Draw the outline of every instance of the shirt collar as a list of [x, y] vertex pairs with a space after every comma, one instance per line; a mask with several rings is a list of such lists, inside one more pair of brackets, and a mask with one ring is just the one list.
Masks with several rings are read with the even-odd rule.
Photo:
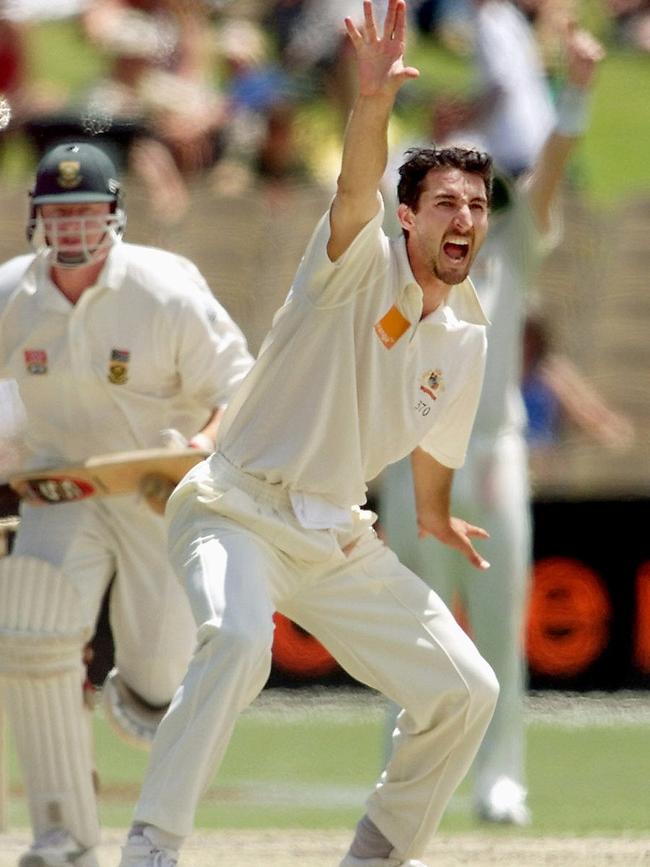
[[447, 299], [447, 304], [459, 319], [472, 324], [487, 326], [490, 322], [483, 309], [476, 291], [471, 279], [468, 276], [463, 282], [452, 287]]
[[104, 264], [104, 266], [97, 279], [97, 284], [110, 289], [116, 290], [120, 290], [126, 274], [126, 258], [123, 250], [122, 241], [118, 238], [113, 244]]
[[50, 264], [47, 252], [39, 252], [34, 258], [20, 281], [20, 291], [30, 295], [37, 295], [39, 305], [60, 312], [64, 312], [70, 309], [70, 303], [54, 284], [50, 277]]
[[[472, 282], [468, 277], [461, 283], [451, 287], [447, 300], [443, 308], [449, 308], [455, 318], [471, 324], [488, 326], [490, 322], [484, 311]], [[413, 274], [408, 257], [405, 237], [401, 235], [392, 241], [396, 256], [400, 294], [404, 293], [410, 285], [418, 289], [421, 310], [422, 296], [422, 291]], [[434, 311], [432, 316], [440, 311]]]

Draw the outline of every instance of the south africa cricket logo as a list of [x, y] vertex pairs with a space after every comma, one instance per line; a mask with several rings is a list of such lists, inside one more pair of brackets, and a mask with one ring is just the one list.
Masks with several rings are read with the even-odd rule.
[[130, 350], [114, 349], [111, 352], [111, 356], [109, 364], [108, 377], [109, 382], [120, 385], [128, 382], [128, 366], [130, 358]]
[[60, 187], [67, 190], [77, 188], [82, 183], [83, 177], [80, 173], [81, 166], [79, 161], [69, 160], [64, 160], [59, 163], [58, 169], [59, 173], [57, 178], [57, 182]]
[[436, 401], [438, 394], [445, 390], [445, 387], [442, 381], [443, 374], [440, 369], [433, 369], [425, 372], [420, 379], [420, 390]]

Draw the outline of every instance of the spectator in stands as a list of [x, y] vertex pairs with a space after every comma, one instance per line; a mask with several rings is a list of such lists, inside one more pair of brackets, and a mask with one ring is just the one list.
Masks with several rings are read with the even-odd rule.
[[12, 19], [7, 12], [5, 0], [0, 0], [0, 153], [6, 141], [6, 135], [19, 130], [29, 118], [60, 106], [64, 100], [65, 96], [60, 89], [48, 83], [31, 81], [28, 76], [27, 61], [27, 24]]
[[590, 439], [607, 448], [618, 450], [629, 448], [634, 438], [633, 424], [625, 415], [611, 408], [593, 384], [589, 382], [569, 358], [553, 349], [547, 321], [541, 315], [532, 313], [527, 316], [524, 329], [522, 391], [527, 413], [526, 437], [534, 459], [539, 465], [539, 455], [545, 460], [560, 443], [570, 427], [579, 430]]
[[217, 160], [221, 149], [220, 134], [224, 119], [222, 100], [209, 81], [209, 37], [211, 33], [206, 7], [201, 2], [189, 4], [174, 0], [95, 0], [82, 18], [89, 38], [110, 58], [110, 75], [90, 89], [86, 96], [86, 114], [102, 117], [127, 119], [136, 124], [138, 131], [128, 155], [129, 165], [149, 191], [155, 214], [164, 220], [179, 219], [189, 206], [188, 180], [195, 174], [211, 167]]
[[295, 133], [296, 87], [285, 71], [270, 61], [266, 37], [262, 29], [249, 20], [234, 19], [225, 23], [220, 29], [217, 42], [222, 68], [222, 85], [227, 121], [224, 125], [224, 146], [222, 156], [211, 175], [213, 190], [219, 194], [234, 195], [250, 188], [260, 181], [270, 181], [281, 184], [293, 180], [306, 180], [308, 175], [306, 167], [298, 152]]
[[156, 65], [195, 80], [204, 80], [211, 68], [212, 58], [210, 32], [206, 27], [208, 16], [208, 6], [201, 0], [190, 2], [183, 0], [91, 0], [81, 16], [85, 31], [92, 42], [101, 47], [115, 39], [124, 38], [121, 31], [129, 30], [149, 41], [154, 38], [157, 44]]
[[650, 0], [606, 0], [606, 6], [614, 24], [616, 36], [621, 43], [626, 44], [646, 52], [650, 52]]
[[[282, 28], [280, 43], [281, 55], [286, 69], [295, 75], [309, 78], [313, 86], [321, 87], [339, 114], [343, 130], [356, 94], [356, 81], [351, 45], [341, 24], [345, 17], [349, 17], [360, 27], [363, 22], [358, 3], [353, 0], [276, 0], [272, 13], [266, 20], [272, 28], [277, 10]], [[386, 0], [374, 0], [373, 5], [378, 15], [383, 15], [386, 7]]]
[[0, 5], [0, 93], [11, 108], [11, 113], [15, 118], [20, 112], [19, 106], [22, 102], [22, 96], [26, 82], [26, 63], [24, 39], [22, 27], [6, 18], [2, 13], [2, 9]]

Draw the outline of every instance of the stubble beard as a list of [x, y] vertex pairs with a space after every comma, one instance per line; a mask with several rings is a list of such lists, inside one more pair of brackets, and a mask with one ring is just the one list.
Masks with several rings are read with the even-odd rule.
[[459, 262], [459, 268], [446, 268], [442, 266], [440, 261], [442, 254], [441, 248], [431, 259], [431, 270], [434, 276], [448, 286], [458, 285], [467, 279], [474, 258], [468, 250], [467, 260], [461, 266]]
[[462, 272], [456, 270], [446, 269], [442, 269], [435, 258], [432, 263], [432, 271], [434, 275], [446, 285], [456, 285], [461, 283], [468, 277], [471, 264], [471, 261]]

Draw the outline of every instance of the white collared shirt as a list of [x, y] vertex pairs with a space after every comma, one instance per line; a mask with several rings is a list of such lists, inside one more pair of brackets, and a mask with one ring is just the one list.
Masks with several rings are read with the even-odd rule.
[[85, 290], [73, 306], [49, 279], [49, 264], [46, 255], [17, 257], [0, 267], [0, 375], [17, 381], [27, 412], [28, 466], [43, 466], [81, 460], [96, 454], [161, 446], [160, 430], [173, 427], [189, 438], [205, 424], [214, 408], [225, 405], [252, 364], [242, 333], [214, 297], [197, 268], [186, 259], [161, 250], [118, 242], [113, 246], [95, 286]]
[[[285, 306], [279, 310], [254, 367], [227, 410], [220, 429], [218, 447], [234, 465], [259, 478], [345, 509], [366, 500], [366, 484], [388, 464], [406, 455], [419, 444], [444, 465], [458, 468], [463, 462], [482, 383], [485, 352], [485, 317], [469, 280], [454, 290], [452, 300], [469, 320], [460, 319], [448, 303], [421, 320], [422, 292], [411, 271], [403, 238], [390, 241], [382, 231], [383, 205], [340, 259], [331, 263], [327, 253], [329, 213], [321, 219], [307, 248]], [[206, 468], [193, 472], [191, 482], [209, 483]]]

